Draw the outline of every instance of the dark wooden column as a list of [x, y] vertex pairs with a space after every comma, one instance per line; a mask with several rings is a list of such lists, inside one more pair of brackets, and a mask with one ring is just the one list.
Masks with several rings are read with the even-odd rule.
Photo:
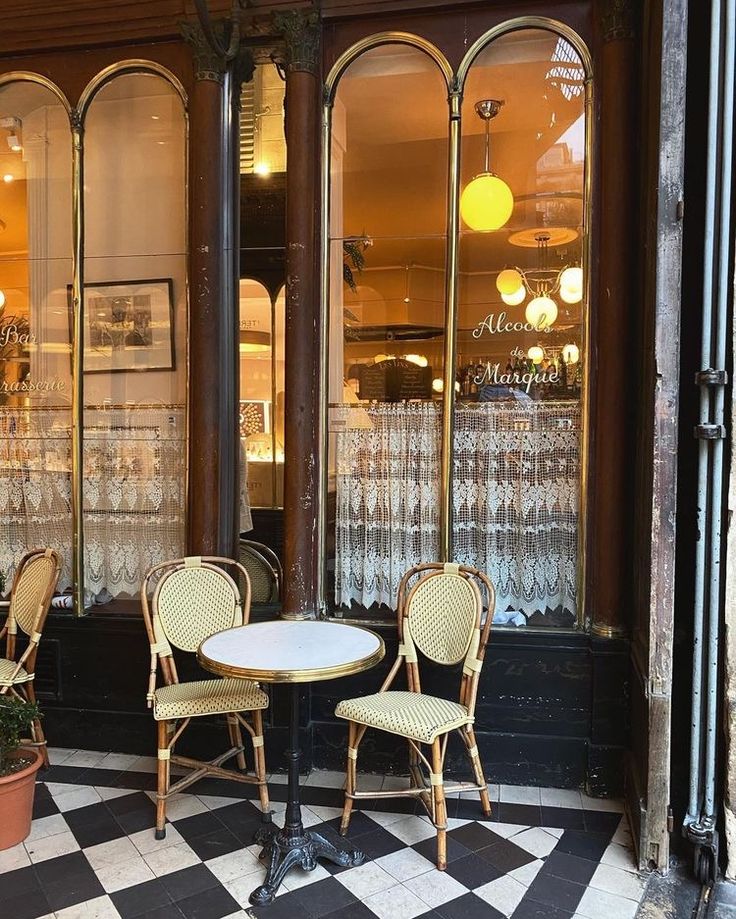
[[594, 504], [593, 588], [587, 602], [593, 616], [593, 632], [602, 637], [621, 637], [628, 632], [629, 608], [633, 601], [632, 582], [631, 536], [634, 459], [632, 453], [635, 419], [634, 401], [636, 392], [633, 376], [638, 365], [634, 332], [637, 252], [634, 248], [638, 189], [636, 163], [638, 121], [636, 77], [637, 68], [634, 5], [630, 0], [605, 0], [599, 5], [601, 43], [596, 88], [600, 95], [600, 190], [598, 224], [600, 230], [598, 280], [592, 304], [594, 312], [594, 366], [597, 381], [593, 415], [594, 463], [592, 480]]
[[318, 260], [320, 79], [318, 59], [319, 43], [319, 19], [317, 14], [294, 11], [274, 16], [276, 26], [284, 35], [286, 50], [286, 128], [287, 150], [286, 233], [285, 411], [284, 556], [285, 587], [282, 614], [284, 618], [314, 617], [317, 605], [316, 586], [318, 560], [319, 492], [320, 460], [318, 438], [319, 398], [319, 339], [320, 315]]
[[232, 208], [238, 206], [238, 199], [224, 200], [232, 189], [232, 134], [230, 128], [231, 63], [211, 47], [199, 23], [183, 23], [182, 32], [193, 49], [195, 80], [189, 103], [189, 277], [190, 291], [189, 342], [188, 553], [232, 556], [236, 551], [239, 474], [237, 456], [238, 365], [237, 361], [238, 295], [234, 286]]

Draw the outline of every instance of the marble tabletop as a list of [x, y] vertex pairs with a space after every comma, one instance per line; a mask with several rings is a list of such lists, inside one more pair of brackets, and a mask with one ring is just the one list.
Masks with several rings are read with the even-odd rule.
[[385, 652], [384, 641], [373, 632], [363, 627], [333, 622], [306, 620], [279, 620], [251, 624], [219, 632], [204, 640], [198, 649], [198, 659], [204, 668], [221, 676], [245, 678], [265, 682], [307, 682], [330, 679], [357, 673], [370, 668], [383, 658]]

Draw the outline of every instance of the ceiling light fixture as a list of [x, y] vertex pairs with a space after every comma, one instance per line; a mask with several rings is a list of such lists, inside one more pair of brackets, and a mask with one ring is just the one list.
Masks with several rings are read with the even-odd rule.
[[4, 174], [3, 176], [3, 180], [6, 184], [10, 183], [14, 181], [14, 176], [11, 174]]
[[501, 271], [497, 277], [496, 286], [504, 303], [511, 306], [520, 305], [528, 296], [532, 297], [525, 310], [526, 321], [535, 328], [539, 330], [551, 327], [558, 317], [558, 307], [554, 297], [559, 296], [565, 303], [572, 304], [581, 302], [583, 294], [583, 272], [581, 266], [566, 266], [561, 269], [548, 267], [548, 248], [551, 234], [546, 230], [538, 230], [535, 234], [537, 249], [537, 267], [528, 269], [508, 268]]
[[490, 169], [490, 122], [499, 112], [504, 103], [500, 100], [481, 100], [475, 104], [475, 111], [485, 124], [484, 171], [475, 176], [462, 192], [460, 204], [460, 215], [470, 229], [480, 232], [492, 232], [504, 226], [510, 218], [514, 207], [514, 198], [509, 186]]
[[405, 278], [405, 293], [403, 298], [403, 302], [408, 304], [410, 301], [409, 286], [410, 270], [410, 266], [411, 265], [407, 264], [405, 270], [406, 271]]

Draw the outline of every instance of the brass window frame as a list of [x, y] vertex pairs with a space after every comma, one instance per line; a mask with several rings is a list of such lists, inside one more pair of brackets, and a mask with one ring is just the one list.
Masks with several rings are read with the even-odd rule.
[[[585, 144], [583, 230], [585, 236], [583, 259], [586, 308], [582, 333], [584, 353], [588, 356], [582, 387], [582, 413], [580, 503], [578, 534], [578, 602], [576, 631], [588, 628], [587, 603], [587, 551], [589, 496], [591, 381], [593, 370], [590, 359], [592, 234], [591, 225], [594, 124], [594, 73], [592, 56], [586, 43], [576, 31], [562, 21], [542, 16], [520, 16], [505, 21], [484, 32], [469, 47], [455, 72], [441, 51], [431, 42], [417, 34], [398, 31], [382, 31], [356, 42], [342, 53], [329, 71], [324, 83], [321, 141], [320, 357], [318, 438], [322, 466], [319, 485], [317, 600], [320, 613], [326, 616], [328, 608], [325, 586], [327, 531], [328, 367], [330, 318], [330, 214], [332, 113], [339, 81], [349, 66], [368, 50], [389, 44], [404, 44], [425, 52], [439, 66], [448, 88], [448, 181], [446, 235], [444, 376], [440, 484], [440, 561], [452, 560], [453, 545], [452, 506], [452, 476], [455, 391], [454, 386], [457, 344], [460, 219], [459, 212], [463, 93], [470, 68], [478, 56], [495, 41], [512, 32], [531, 29], [548, 31], [568, 41], [579, 55], [584, 71]], [[525, 632], [549, 632], [548, 628], [526, 627]]]
[[[83, 375], [84, 333], [83, 319], [84, 247], [84, 133], [85, 118], [96, 95], [102, 88], [119, 76], [131, 74], [148, 74], [161, 77], [173, 87], [181, 100], [185, 129], [184, 139], [185, 155], [185, 255], [189, 249], [189, 110], [187, 92], [176, 75], [158, 62], [146, 59], [132, 58], [117, 62], [98, 72], [83, 89], [76, 106], [72, 105], [60, 88], [46, 76], [30, 71], [11, 71], [0, 75], [0, 87], [23, 82], [35, 83], [51, 91], [63, 105], [69, 120], [72, 153], [72, 287], [71, 294], [73, 315], [71, 349], [72, 370], [71, 389], [71, 476], [72, 580], [73, 614], [78, 617], [84, 616], [84, 530], [83, 505], [84, 389]], [[189, 287], [187, 270], [185, 301], [187, 318], [186, 401], [188, 406], [189, 368]], [[187, 410], [184, 436], [189, 439]], [[185, 473], [185, 495], [189, 479], [187, 466]], [[184, 501], [188, 507], [188, 494]]]

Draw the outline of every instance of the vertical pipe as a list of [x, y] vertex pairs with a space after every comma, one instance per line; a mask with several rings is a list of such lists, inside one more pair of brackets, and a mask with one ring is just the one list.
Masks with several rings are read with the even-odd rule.
[[[695, 587], [693, 633], [693, 661], [690, 784], [688, 810], [685, 823], [693, 823], [700, 816], [702, 780], [703, 691], [705, 582], [707, 545], [709, 528], [708, 483], [710, 450], [706, 441], [700, 440], [698, 459], [696, 530]], [[711, 320], [715, 255], [716, 205], [721, 27], [721, 2], [717, 0], [712, 4], [707, 140], [706, 185], [702, 316], [701, 369], [712, 367], [712, 324]], [[699, 424], [707, 424], [710, 416], [710, 394], [707, 385], [700, 385]]]
[[72, 341], [72, 444], [71, 467], [71, 495], [73, 542], [72, 574], [75, 614], [81, 616], [84, 612], [84, 531], [83, 508], [83, 443], [84, 397], [83, 368], [84, 340], [83, 307], [84, 251], [83, 170], [83, 127], [79, 112], [72, 112], [73, 159], [72, 194], [73, 199], [72, 218], [73, 240], [72, 267], [72, 300], [73, 318]]
[[445, 340], [444, 355], [440, 486], [441, 491], [440, 514], [440, 556], [442, 561], [451, 561], [453, 557], [452, 522], [453, 499], [452, 494], [455, 385], [457, 346], [459, 226], [460, 147], [462, 91], [454, 87], [449, 94], [450, 115], [448, 180], [446, 278], [445, 290], [447, 309], [445, 321]]
[[[719, 108], [722, 113], [721, 132], [722, 136], [719, 211], [719, 246], [714, 353], [714, 367], [719, 370], [725, 369], [726, 357], [727, 319], [730, 285], [731, 206], [734, 111], [734, 81], [736, 17], [735, 12], [736, 0], [725, 0], [725, 8], [722, 98]], [[712, 481], [710, 535], [710, 563], [707, 689], [707, 703], [704, 793], [704, 812], [707, 817], [715, 816], [715, 776], [717, 731], [719, 639], [720, 623], [720, 567], [722, 547], [723, 438], [712, 441]], [[724, 421], [725, 386], [719, 384], [715, 389], [712, 422], [721, 427]]]

